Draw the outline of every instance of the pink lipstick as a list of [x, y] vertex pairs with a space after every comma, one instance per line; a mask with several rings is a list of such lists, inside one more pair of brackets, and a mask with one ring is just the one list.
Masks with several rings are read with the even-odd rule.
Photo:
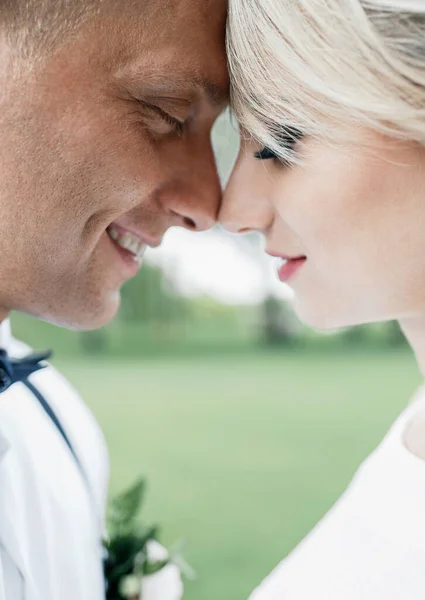
[[293, 256], [293, 257], [285, 255], [270, 252], [266, 252], [271, 256], [278, 259], [277, 270], [278, 276], [281, 282], [287, 283], [299, 270], [307, 260], [306, 256]]

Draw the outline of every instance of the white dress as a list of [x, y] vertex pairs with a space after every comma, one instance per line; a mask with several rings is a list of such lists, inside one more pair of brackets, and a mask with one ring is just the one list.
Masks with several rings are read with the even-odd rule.
[[[94, 418], [72, 387], [54, 368], [50, 367], [32, 374], [28, 379], [40, 392], [54, 411], [67, 435], [83, 469], [84, 475], [62, 436], [31, 391], [23, 383], [17, 382], [0, 395], [0, 600], [102, 600], [104, 596], [101, 541], [104, 534], [104, 520], [108, 475], [108, 457], [104, 439]], [[0, 325], [0, 348], [6, 349], [11, 356], [20, 357], [28, 353], [28, 348], [11, 337], [8, 321]]]
[[329, 512], [299, 545], [252, 594], [250, 600], [425, 600], [425, 462], [410, 452], [404, 445], [402, 439], [406, 426], [417, 411], [425, 409], [425, 390], [421, 390], [414, 400], [400, 416], [376, 450], [364, 461], [347, 490]]

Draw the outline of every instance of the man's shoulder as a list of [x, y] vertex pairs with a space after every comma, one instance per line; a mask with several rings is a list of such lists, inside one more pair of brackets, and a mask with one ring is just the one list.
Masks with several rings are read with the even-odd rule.
[[[32, 374], [28, 380], [46, 402], [62, 427], [80, 461], [84, 466], [89, 478], [93, 483], [94, 488], [104, 488], [108, 477], [109, 467], [108, 451], [102, 431], [93, 414], [80, 395], [66, 377], [53, 366], [49, 364], [45, 368]], [[21, 464], [24, 464], [24, 456], [35, 452], [39, 445], [50, 445], [53, 453], [57, 447], [63, 445], [68, 452], [65, 440], [60, 436], [54, 421], [45, 410], [36, 396], [23, 383], [16, 383], [0, 395], [0, 462], [6, 452], [11, 451], [21, 456]], [[8, 350], [12, 356], [20, 358], [32, 351], [30, 347], [14, 339]]]
[[30, 346], [22, 341], [12, 337], [10, 337], [7, 347], [7, 351], [9, 355], [15, 358], [22, 358], [34, 351]]

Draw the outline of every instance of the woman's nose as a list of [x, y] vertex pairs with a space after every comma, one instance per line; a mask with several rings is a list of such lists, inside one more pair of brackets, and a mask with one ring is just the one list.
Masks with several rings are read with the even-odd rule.
[[266, 194], [264, 169], [251, 154], [245, 151], [241, 151], [225, 190], [219, 217], [219, 221], [225, 229], [233, 233], [246, 233], [252, 231], [263, 231], [267, 229], [273, 220], [273, 216], [270, 204], [266, 201]]

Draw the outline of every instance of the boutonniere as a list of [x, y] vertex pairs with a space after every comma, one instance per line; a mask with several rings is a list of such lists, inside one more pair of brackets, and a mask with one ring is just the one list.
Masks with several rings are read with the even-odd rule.
[[105, 575], [107, 587], [106, 600], [181, 600], [183, 593], [182, 571], [191, 576], [190, 570], [177, 551], [167, 551], [157, 540], [157, 528], [153, 526], [145, 526], [138, 521], [143, 501], [146, 484], [144, 480], [138, 480], [133, 486], [111, 500], [108, 511], [108, 522], [109, 538], [105, 543], [107, 555], [105, 562]]

